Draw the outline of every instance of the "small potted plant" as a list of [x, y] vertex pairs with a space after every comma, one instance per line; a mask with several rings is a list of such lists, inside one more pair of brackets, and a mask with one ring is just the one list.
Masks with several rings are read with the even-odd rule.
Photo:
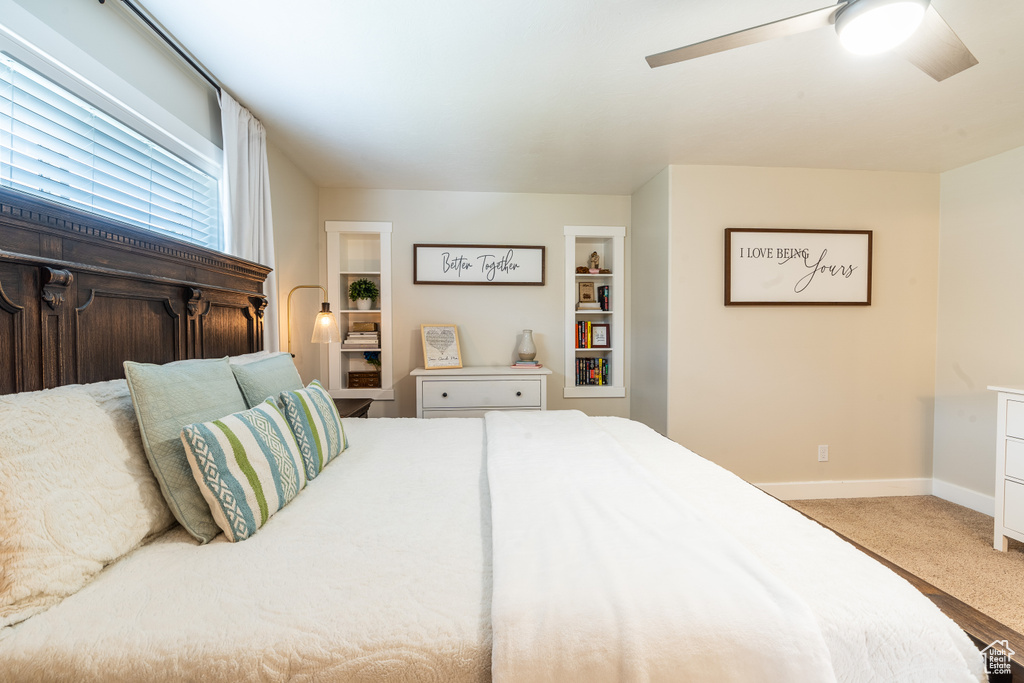
[[349, 298], [356, 303], [357, 310], [368, 310], [372, 308], [372, 301], [379, 297], [379, 289], [373, 281], [363, 278], [352, 282], [349, 287]]

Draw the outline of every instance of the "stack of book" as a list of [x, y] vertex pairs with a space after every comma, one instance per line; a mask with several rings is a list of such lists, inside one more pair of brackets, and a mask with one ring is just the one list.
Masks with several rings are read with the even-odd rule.
[[589, 386], [594, 385], [603, 386], [609, 384], [609, 361], [603, 358], [578, 358], [576, 361], [576, 386]]
[[511, 368], [539, 368], [544, 367], [538, 361], [534, 360], [518, 360], [512, 364]]
[[347, 349], [355, 349], [372, 350], [380, 347], [380, 334], [378, 331], [368, 332], [358, 332], [352, 331], [347, 334], [342, 344], [342, 348]]

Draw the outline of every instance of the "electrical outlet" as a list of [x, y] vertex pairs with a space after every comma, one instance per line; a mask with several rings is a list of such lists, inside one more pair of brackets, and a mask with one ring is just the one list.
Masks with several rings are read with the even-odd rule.
[[828, 445], [818, 445], [818, 462], [827, 462], [829, 459], [829, 449]]

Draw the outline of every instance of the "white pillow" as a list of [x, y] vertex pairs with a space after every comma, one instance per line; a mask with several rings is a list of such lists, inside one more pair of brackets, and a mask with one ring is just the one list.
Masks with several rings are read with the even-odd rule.
[[0, 396], [0, 628], [24, 620], [76, 592], [107, 564], [126, 554], [149, 536], [169, 528], [174, 521], [146, 460], [132, 403], [125, 379], [86, 385], [73, 385], [49, 390]]

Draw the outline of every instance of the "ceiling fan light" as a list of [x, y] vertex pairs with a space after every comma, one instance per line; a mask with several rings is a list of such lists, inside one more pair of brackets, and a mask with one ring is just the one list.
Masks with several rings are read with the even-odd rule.
[[879, 54], [897, 46], [909, 38], [919, 27], [929, 4], [929, 0], [888, 0], [882, 1], [860, 0], [851, 3], [842, 9], [837, 16], [835, 25], [841, 44], [850, 52], [863, 55]]

